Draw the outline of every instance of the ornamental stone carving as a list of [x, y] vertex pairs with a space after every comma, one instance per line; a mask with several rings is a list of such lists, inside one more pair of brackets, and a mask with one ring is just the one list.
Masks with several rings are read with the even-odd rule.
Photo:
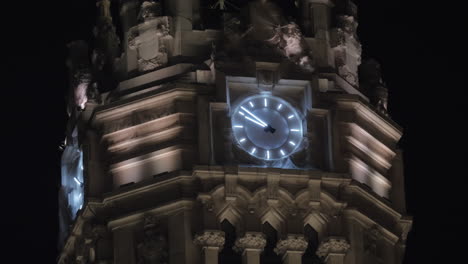
[[286, 253], [288, 251], [303, 252], [307, 249], [308, 243], [304, 238], [303, 236], [295, 235], [288, 235], [287, 239], [282, 240], [278, 241], [278, 242], [274, 251], [277, 255], [282, 255]]
[[317, 256], [321, 257], [325, 257], [330, 253], [340, 253], [345, 254], [348, 250], [350, 247], [349, 243], [343, 238], [328, 238], [320, 244], [316, 252]]
[[138, 244], [137, 249], [137, 264], [163, 264], [167, 263], [168, 254], [167, 249], [167, 240], [161, 229], [159, 221], [153, 216], [147, 215], [144, 220], [144, 237], [142, 242]]
[[266, 245], [266, 239], [264, 234], [263, 233], [253, 232], [248, 232], [242, 237], [237, 239], [233, 248], [234, 251], [241, 253], [246, 249], [256, 249], [262, 251]]
[[173, 37], [170, 35], [171, 21], [170, 17], [165, 16], [161, 16], [161, 4], [151, 1], [144, 1], [141, 6], [140, 12], [138, 16], [140, 23], [136, 26], [131, 28], [129, 32], [128, 42], [129, 48], [137, 51], [138, 61], [138, 70], [141, 72], [148, 71], [164, 65], [168, 62], [168, 57], [172, 55], [173, 45]]
[[195, 245], [198, 245], [203, 247], [218, 247], [221, 251], [221, 249], [224, 245], [225, 241], [224, 232], [215, 230], [208, 230], [201, 233], [203, 234], [196, 235], [193, 241]]

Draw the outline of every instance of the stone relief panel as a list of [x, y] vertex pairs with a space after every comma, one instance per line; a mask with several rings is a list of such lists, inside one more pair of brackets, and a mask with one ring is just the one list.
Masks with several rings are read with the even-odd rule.
[[137, 256], [137, 264], [164, 264], [168, 263], [168, 245], [167, 238], [162, 229], [160, 222], [153, 216], [148, 215], [144, 217], [143, 230], [143, 239], [139, 244], [138, 242], [136, 250]]
[[137, 51], [138, 61], [138, 70], [141, 72], [149, 71], [167, 64], [169, 58], [172, 54], [174, 44], [174, 40], [170, 33], [172, 22], [171, 18], [167, 16], [161, 16], [161, 4], [151, 1], [146, 1], [142, 3], [138, 17], [140, 24], [134, 27], [129, 30], [128, 44], [130, 48]]

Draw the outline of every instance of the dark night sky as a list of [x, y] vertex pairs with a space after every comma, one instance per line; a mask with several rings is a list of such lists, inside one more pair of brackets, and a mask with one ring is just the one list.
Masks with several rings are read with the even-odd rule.
[[[466, 174], [462, 168], [466, 154], [465, 142], [461, 141], [467, 133], [462, 124], [467, 121], [462, 115], [463, 100], [466, 96], [465, 72], [461, 65], [466, 61], [466, 42], [461, 40], [467, 32], [466, 19], [461, 15], [462, 7], [453, 5], [431, 4], [427, 1], [413, 1], [393, 0], [367, 1], [359, 0], [359, 34], [363, 47], [363, 56], [377, 58], [382, 64], [384, 78], [390, 90], [389, 110], [394, 120], [404, 128], [404, 135], [400, 143], [404, 151], [408, 211], [414, 218], [414, 229], [410, 232], [405, 263], [448, 263], [464, 255], [466, 242], [459, 244], [457, 240], [466, 238], [466, 228], [461, 229], [466, 220]], [[58, 225], [57, 216], [57, 195], [60, 173], [60, 154], [58, 147], [64, 136], [66, 116], [65, 109], [65, 95], [68, 83], [65, 63], [66, 43], [75, 39], [90, 39], [93, 24], [94, 0], [51, 0], [20, 3], [14, 7], [4, 7], [3, 12], [13, 16], [1, 18], [4, 26], [2, 68], [6, 68], [2, 90], [2, 100], [4, 152], [6, 160], [2, 166], [3, 190], [2, 227], [8, 231], [2, 240], [12, 246], [6, 251], [8, 258], [20, 259], [19, 263], [33, 261], [37, 263], [55, 263]]]

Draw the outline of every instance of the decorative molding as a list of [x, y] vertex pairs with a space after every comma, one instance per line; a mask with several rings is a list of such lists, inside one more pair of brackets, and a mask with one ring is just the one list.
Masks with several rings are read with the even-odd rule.
[[331, 237], [321, 242], [316, 252], [317, 256], [321, 257], [325, 257], [329, 255], [328, 254], [332, 253], [337, 254], [346, 254], [350, 247], [350, 244], [343, 238], [335, 237]]
[[233, 248], [236, 252], [242, 253], [244, 250], [249, 249], [254, 249], [262, 251], [266, 245], [266, 239], [264, 234], [263, 233], [255, 232], [248, 232], [242, 237], [237, 239]]
[[302, 235], [288, 235], [287, 239], [282, 240], [278, 241], [278, 242], [274, 251], [277, 255], [282, 255], [288, 252], [289, 251], [301, 252], [301, 254], [303, 254], [307, 248], [308, 244], [308, 243]]
[[225, 243], [225, 236], [224, 232], [216, 230], [205, 230], [203, 233], [196, 235], [193, 241], [194, 244], [200, 246], [204, 248], [208, 247], [222, 249]]

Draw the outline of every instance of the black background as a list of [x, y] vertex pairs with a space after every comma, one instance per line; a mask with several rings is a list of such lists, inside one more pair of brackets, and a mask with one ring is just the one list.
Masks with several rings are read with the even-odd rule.
[[[466, 244], [466, 177], [464, 166], [468, 162], [464, 140], [466, 117], [463, 111], [466, 104], [466, 54], [468, 45], [464, 39], [468, 31], [466, 17], [462, 15], [464, 8], [456, 2], [409, 1], [397, 0], [365, 1], [357, 1], [359, 8], [359, 36], [363, 46], [363, 57], [376, 57], [382, 64], [384, 77], [389, 89], [389, 110], [393, 119], [404, 128], [404, 135], [400, 142], [404, 155], [408, 211], [414, 218], [413, 228], [409, 235], [405, 263], [449, 263], [465, 256]], [[68, 74], [66, 70], [66, 42], [77, 39], [90, 40], [95, 14], [95, 2], [80, 0], [17, 1], [14, 7], [2, 4], [2, 95], [2, 155], [1, 185], [2, 189], [1, 226], [6, 232], [2, 236], [2, 253], [17, 263], [55, 263], [57, 254], [56, 243], [58, 229], [57, 195], [60, 179], [60, 152], [58, 147], [64, 138], [66, 115], [65, 100], [68, 84]]]

